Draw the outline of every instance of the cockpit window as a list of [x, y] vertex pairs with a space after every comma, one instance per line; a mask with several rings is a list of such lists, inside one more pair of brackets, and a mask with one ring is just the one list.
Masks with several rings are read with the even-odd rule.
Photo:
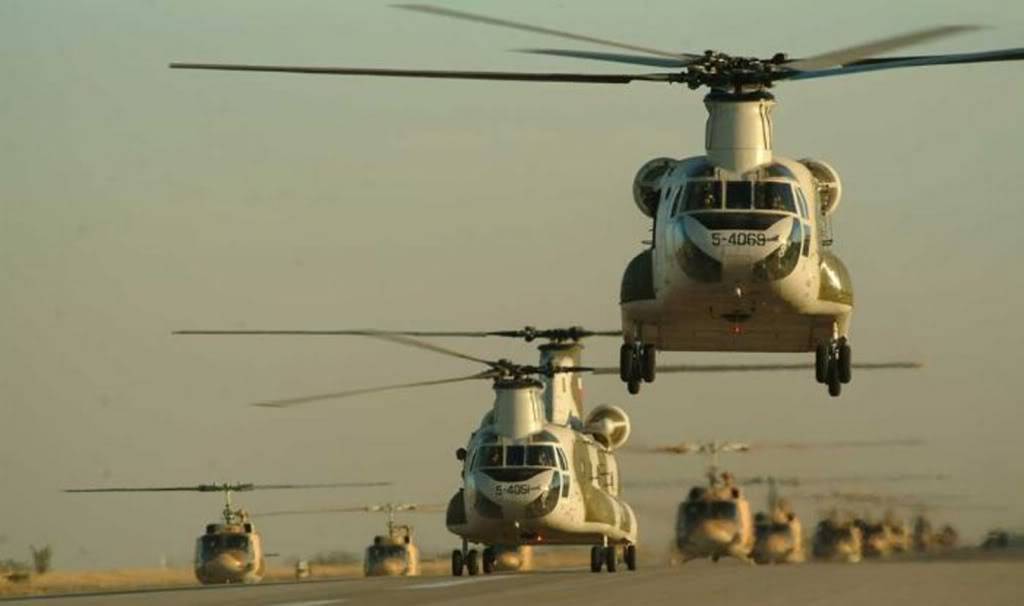
[[568, 471], [568, 465], [566, 457], [564, 453], [560, 447], [557, 451], [557, 455], [559, 460], [559, 464], [560, 468], [564, 471]]
[[681, 204], [677, 206], [676, 212], [717, 209], [722, 207], [722, 193], [719, 181], [691, 181], [686, 183], [682, 198]]
[[247, 550], [249, 543], [248, 537], [241, 535], [228, 535], [224, 537], [224, 545], [225, 549], [238, 550]]
[[715, 519], [732, 519], [736, 517], [737, 508], [735, 502], [729, 501], [713, 501], [709, 504], [708, 513], [709, 517]]
[[527, 450], [527, 457], [526, 466], [555, 467], [555, 452], [553, 446], [529, 446]]
[[786, 211], [796, 213], [797, 211], [791, 185], [789, 183], [773, 182], [757, 182], [754, 188], [754, 208], [758, 210], [767, 210]]
[[752, 194], [752, 182], [748, 181], [730, 181], [726, 183], [726, 209], [748, 210], [751, 208]]
[[485, 446], [480, 449], [480, 455], [478, 458], [481, 467], [501, 467], [503, 463], [503, 448], [500, 446]]
[[525, 459], [525, 452], [526, 448], [523, 446], [508, 446], [506, 450], [506, 466], [523, 466]]

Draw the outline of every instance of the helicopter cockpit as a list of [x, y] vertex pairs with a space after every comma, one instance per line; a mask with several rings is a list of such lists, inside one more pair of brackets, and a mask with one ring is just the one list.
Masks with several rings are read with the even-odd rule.
[[470, 463], [470, 470], [479, 470], [499, 482], [521, 482], [550, 469], [560, 469], [568, 472], [568, 464], [563, 449], [553, 445], [512, 445], [488, 444], [478, 448]]
[[724, 501], [714, 500], [710, 501], [700, 500], [687, 502], [683, 506], [683, 513], [684, 519], [688, 525], [697, 523], [703, 520], [738, 520], [738, 507], [734, 501]]
[[243, 534], [208, 534], [201, 537], [200, 541], [201, 555], [206, 559], [214, 557], [218, 554], [225, 551], [240, 551], [248, 553], [252, 553], [252, 545], [249, 537]]

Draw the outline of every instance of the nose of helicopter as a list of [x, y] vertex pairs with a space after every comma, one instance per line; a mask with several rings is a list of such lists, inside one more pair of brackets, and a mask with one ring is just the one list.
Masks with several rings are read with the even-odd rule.
[[206, 574], [209, 578], [229, 580], [238, 578], [246, 571], [246, 564], [242, 559], [235, 555], [230, 553], [221, 553], [204, 564]]
[[376, 576], [397, 576], [405, 573], [405, 563], [401, 560], [397, 558], [386, 558], [374, 564], [370, 574]]
[[700, 527], [695, 538], [709, 547], [716, 548], [726, 546], [734, 542], [738, 534], [736, 525], [733, 521], [719, 520], [710, 520], [704, 522]]
[[762, 550], [770, 559], [781, 559], [786, 557], [792, 549], [792, 542], [788, 537], [780, 533], [774, 533], [764, 539]]

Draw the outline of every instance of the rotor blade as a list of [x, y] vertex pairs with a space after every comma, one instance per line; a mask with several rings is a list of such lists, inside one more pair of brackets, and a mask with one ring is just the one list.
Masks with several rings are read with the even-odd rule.
[[784, 79], [788, 80], [802, 80], [826, 77], [848, 75], [881, 70], [934, 65], [945, 65], [1024, 60], [1024, 47], [968, 53], [908, 57], [873, 59], [849, 65], [827, 69], [808, 71], [801, 71]]
[[899, 439], [863, 440], [852, 440], [812, 442], [757, 442], [752, 445], [753, 450], [804, 450], [837, 449], [875, 447], [910, 446], [920, 446], [925, 444], [925, 440], [913, 438], [903, 438]]
[[679, 79], [678, 74], [593, 74], [571, 73], [508, 72], [440, 70], [391, 69], [332, 67], [256, 65], [245, 64], [185, 63], [177, 62], [168, 65], [174, 69], [293, 73], [332, 75], [392, 77], [471, 80], [590, 83], [603, 84], [625, 84], [635, 81], [673, 82]]
[[932, 40], [978, 29], [980, 27], [969, 25], [954, 25], [929, 28], [877, 40], [793, 61], [785, 64], [786, 67], [800, 71], [820, 70], [828, 67], [849, 65], [858, 61], [877, 56], [901, 48], [926, 42]]
[[659, 445], [653, 446], [633, 445], [629, 445], [624, 448], [625, 451], [633, 453], [652, 454], [690, 454], [700, 452], [700, 445], [696, 443], [684, 442], [676, 445]]
[[426, 513], [436, 513], [445, 509], [445, 505], [437, 504], [408, 504], [388, 505], [371, 505], [344, 507], [333, 507], [272, 511], [259, 513], [260, 517], [274, 516], [340, 513], [377, 513], [381, 512]]
[[518, 22], [424, 4], [395, 4], [396, 8], [479, 23], [573, 40], [665, 57], [677, 59], [692, 58], [698, 58], [699, 56], [686, 53], [678, 53], [612, 41], [604, 39]]
[[[809, 370], [814, 368], [814, 363], [770, 363], [766, 364], [697, 364], [657, 365], [657, 373], [709, 373], [742, 372], [791, 371]], [[862, 363], [853, 363], [852, 368], [860, 370], [918, 369], [923, 367], [922, 362], [896, 361], [894, 362]], [[594, 367], [593, 375], [606, 375], [613, 374], [618, 375], [620, 371], [618, 367]]]
[[242, 329], [232, 330], [212, 329], [190, 329], [173, 331], [172, 335], [203, 335], [228, 336], [239, 335], [262, 336], [373, 336], [388, 335], [418, 337], [481, 337], [548, 338], [585, 338], [594, 336], [607, 337], [621, 337], [621, 330], [605, 330], [593, 331], [580, 327], [540, 329], [531, 326], [519, 329], [490, 331], [404, 330], [345, 329], [310, 330], [306, 329]]
[[495, 371], [487, 370], [476, 374], [460, 377], [415, 382], [356, 389], [291, 398], [265, 401], [253, 404], [253, 406], [273, 408], [284, 408], [306, 403], [325, 400], [340, 399], [361, 395], [397, 390], [454, 383], [482, 379], [493, 379], [496, 375]]
[[685, 67], [693, 63], [693, 58], [672, 58], [656, 57], [628, 54], [587, 51], [580, 51], [561, 49], [517, 49], [516, 52], [541, 55], [583, 59], [662, 68], [669, 69], [676, 69]]
[[[197, 486], [179, 486], [157, 487], [122, 487], [65, 489], [61, 492], [72, 493], [104, 493], [127, 492], [210, 492], [213, 485], [199, 485]], [[222, 488], [216, 487], [219, 491]]]
[[311, 330], [260, 330], [182, 330], [171, 333], [177, 335], [253, 335], [276, 336], [288, 335], [303, 336], [342, 336], [349, 335], [370, 337], [416, 348], [422, 349], [465, 360], [479, 363], [489, 366], [494, 366], [495, 362], [460, 352], [434, 344], [412, 338], [408, 335], [415, 334], [419, 336], [478, 336], [486, 336], [486, 333], [467, 333], [416, 331], [385, 331], [368, 329], [346, 330], [329, 330], [325, 331]]
[[379, 481], [372, 482], [351, 482], [329, 483], [301, 484], [257, 484], [253, 485], [253, 490], [304, 489], [333, 488], [377, 487], [391, 486], [393, 482]]

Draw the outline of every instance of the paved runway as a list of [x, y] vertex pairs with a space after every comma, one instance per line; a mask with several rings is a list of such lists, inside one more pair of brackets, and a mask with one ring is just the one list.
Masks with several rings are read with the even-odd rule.
[[1016, 606], [1024, 603], [1024, 562], [1011, 560], [866, 563], [858, 565], [808, 564], [801, 566], [754, 567], [732, 562], [694, 562], [678, 568], [651, 568], [639, 571], [595, 574], [581, 570], [455, 578], [437, 577], [357, 579], [264, 585], [176, 589], [128, 593], [19, 599], [8, 603], [58, 604], [68, 606], [189, 604], [194, 605], [298, 606], [363, 605], [427, 605], [432, 604], [488, 606], [514, 605], [538, 606], [576, 604], [617, 606], [698, 603], [702, 606], [734, 605], [761, 606], [897, 604], [937, 606], [975, 604]]

